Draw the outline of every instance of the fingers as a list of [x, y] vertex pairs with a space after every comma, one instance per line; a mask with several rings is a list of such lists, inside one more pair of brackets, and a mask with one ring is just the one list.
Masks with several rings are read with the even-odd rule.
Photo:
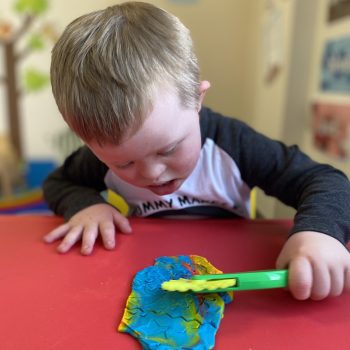
[[122, 233], [131, 233], [132, 231], [132, 229], [130, 225], [129, 220], [118, 212], [115, 212], [113, 215], [114, 223]]
[[61, 253], [65, 253], [81, 238], [83, 230], [83, 226], [73, 226], [75, 227], [71, 228], [57, 248], [57, 251]]
[[341, 295], [344, 289], [344, 279], [345, 275], [343, 271], [340, 271], [334, 270], [330, 272], [330, 276], [331, 286], [329, 295], [332, 296], [337, 296]]
[[345, 290], [350, 292], [350, 268], [349, 266], [345, 269], [344, 276], [344, 288]]
[[276, 262], [276, 269], [284, 269], [288, 267], [288, 261], [282, 257], [284, 257], [284, 255], [282, 254], [280, 254], [277, 259]]
[[299, 257], [291, 262], [289, 270], [289, 288], [294, 297], [299, 300], [305, 300], [309, 298], [313, 300], [321, 300], [329, 296], [336, 296], [341, 294], [343, 290], [343, 279], [339, 273], [330, 273], [325, 265], [317, 265], [313, 266], [309, 260], [303, 257]]
[[60, 226], [53, 230], [43, 238], [45, 242], [50, 243], [62, 238], [62, 242], [57, 247], [58, 252], [64, 253], [71, 249], [73, 245], [81, 239], [81, 254], [85, 255], [89, 255], [92, 251], [99, 233], [100, 233], [105, 248], [109, 250], [113, 249], [115, 246], [115, 240], [116, 228], [123, 233], [129, 233], [132, 231], [128, 219], [112, 208], [108, 205], [101, 205], [88, 208], [77, 214], [68, 222]]
[[289, 268], [289, 278], [288, 285], [291, 292], [296, 299], [300, 300], [304, 300], [308, 299], [311, 295], [312, 286], [313, 282], [313, 277], [312, 268], [310, 263], [305, 257], [301, 257], [295, 259], [291, 261]]
[[59, 226], [53, 230], [43, 237], [43, 240], [47, 243], [51, 243], [58, 239], [59, 239], [65, 236], [70, 229], [70, 225], [67, 223], [64, 224]]
[[313, 283], [311, 293], [311, 299], [316, 300], [321, 300], [325, 298], [330, 295], [331, 287], [331, 275], [326, 265], [324, 264], [315, 264], [315, 266], [313, 266]]
[[113, 222], [104, 222], [100, 223], [99, 228], [101, 235], [104, 247], [108, 250], [112, 250], [115, 246], [115, 226]]
[[123, 216], [119, 212], [113, 213], [113, 221], [104, 221], [100, 223], [92, 232], [84, 232], [83, 239], [83, 243], [82, 254], [90, 254], [92, 250], [94, 244], [98, 235], [98, 231], [100, 232], [102, 240], [104, 246], [107, 250], [111, 250], [115, 248], [116, 242], [116, 226], [123, 233], [131, 233], [131, 227], [129, 223], [128, 219]]
[[343, 273], [343, 270], [328, 270], [327, 265], [319, 265], [315, 264], [314, 266], [305, 258], [299, 258], [292, 261], [289, 268], [289, 288], [294, 297], [299, 300], [305, 300], [309, 298], [313, 300], [321, 300], [331, 296], [340, 296], [344, 290], [350, 290], [350, 275], [347, 268]]
[[98, 226], [99, 225], [96, 224], [85, 227], [82, 235], [81, 254], [85, 255], [89, 255], [92, 251], [96, 240], [98, 235]]
[[349, 253], [341, 243], [335, 239], [331, 237], [318, 232], [304, 231], [291, 236], [284, 245], [276, 262], [277, 269], [289, 268], [289, 280], [288, 287], [295, 298], [299, 300], [305, 300], [309, 298], [315, 300], [321, 300], [329, 296], [339, 296], [345, 290], [350, 290], [350, 257]]
[[63, 253], [67, 252], [80, 238], [82, 234], [83, 228], [82, 226], [77, 226], [71, 227], [70, 223], [66, 223], [61, 225], [43, 237], [43, 240], [47, 243], [51, 243], [59, 239], [64, 237], [64, 238], [57, 248], [57, 252]]

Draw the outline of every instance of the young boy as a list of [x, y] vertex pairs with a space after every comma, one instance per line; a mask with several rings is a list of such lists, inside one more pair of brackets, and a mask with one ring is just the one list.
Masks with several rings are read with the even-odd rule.
[[80, 17], [69, 25], [53, 49], [51, 75], [53, 92], [60, 112], [71, 129], [84, 141], [85, 145], [71, 155], [59, 169], [49, 176], [44, 185], [44, 192], [51, 209], [68, 221], [45, 236], [47, 242], [63, 239], [57, 250], [62, 253], [67, 252], [77, 241], [82, 240], [81, 254], [90, 254], [99, 233], [106, 249], [114, 249], [116, 231], [127, 233], [132, 231], [128, 221], [99, 194], [108, 187], [121, 195], [131, 207], [131, 215], [147, 216], [194, 215], [237, 217], [249, 217], [249, 190], [256, 186], [297, 209], [294, 226], [277, 260], [277, 268], [289, 268], [289, 288], [296, 299], [318, 299], [338, 295], [350, 287], [350, 255], [345, 245], [349, 238], [350, 226], [350, 185], [345, 175], [329, 166], [315, 163], [294, 146], [290, 147], [259, 134], [240, 121], [222, 116], [201, 105], [210, 83], [199, 79], [199, 71], [189, 32], [176, 17], [147, 3], [128, 2]]

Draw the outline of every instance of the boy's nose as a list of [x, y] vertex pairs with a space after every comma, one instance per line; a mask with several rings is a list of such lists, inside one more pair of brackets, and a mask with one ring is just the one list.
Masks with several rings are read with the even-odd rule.
[[145, 162], [145, 163], [139, 166], [139, 173], [142, 177], [142, 178], [155, 182], [159, 181], [166, 168], [166, 165], [162, 163], [156, 162]]

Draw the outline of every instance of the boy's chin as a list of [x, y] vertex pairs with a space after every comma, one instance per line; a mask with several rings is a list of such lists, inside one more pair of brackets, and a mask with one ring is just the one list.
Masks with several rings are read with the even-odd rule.
[[147, 189], [156, 194], [160, 196], [167, 195], [172, 193], [176, 191], [181, 185], [183, 181], [184, 180], [180, 180], [176, 179], [174, 180], [172, 180], [164, 184], [157, 186], [147, 186]]

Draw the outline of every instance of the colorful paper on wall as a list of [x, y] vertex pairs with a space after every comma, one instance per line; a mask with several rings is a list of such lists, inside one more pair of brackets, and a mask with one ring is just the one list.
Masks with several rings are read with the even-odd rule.
[[176, 349], [192, 349], [199, 350], [210, 349], [214, 347], [216, 333], [223, 315], [224, 305], [232, 300], [232, 293], [195, 294], [189, 293], [167, 292], [161, 289], [162, 282], [172, 279], [189, 278], [195, 274], [221, 273], [203, 257], [191, 255], [187, 256], [161, 257], [155, 260], [155, 264], [138, 272], [134, 279], [131, 293], [128, 299], [124, 314], [118, 330], [132, 335], [139, 341], [144, 349], [155, 349], [159, 350]]
[[331, 103], [318, 101], [313, 104], [313, 141], [315, 148], [333, 158], [343, 160], [348, 159], [350, 155], [350, 104], [340, 103]]

